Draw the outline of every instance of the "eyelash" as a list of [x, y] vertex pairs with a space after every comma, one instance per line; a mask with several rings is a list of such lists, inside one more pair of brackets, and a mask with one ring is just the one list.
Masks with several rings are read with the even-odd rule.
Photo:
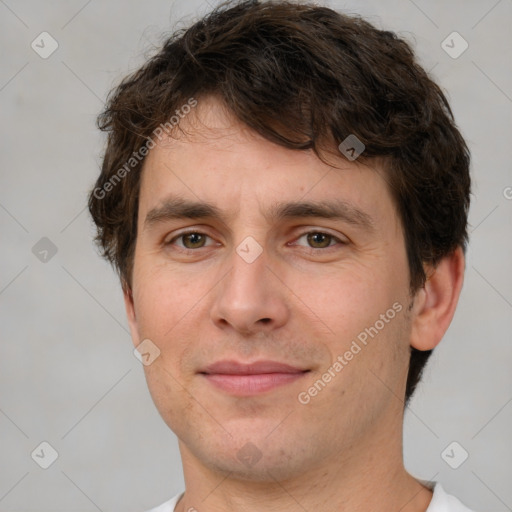
[[[312, 234], [318, 234], [325, 235], [329, 237], [334, 241], [341, 245], [347, 245], [348, 243], [331, 234], [330, 233], [316, 230], [313, 230], [302, 233], [296, 240], [298, 240], [303, 237]], [[187, 235], [196, 234], [212, 238], [207, 234], [200, 231], [194, 230], [183, 232], [177, 235], [167, 242], [164, 242], [164, 246], [168, 246], [173, 245], [175, 241], [181, 239]], [[330, 249], [334, 248], [337, 244], [332, 245], [322, 248], [307, 247], [311, 252], [321, 251], [326, 252]], [[206, 248], [205, 246], [195, 249], [191, 249], [184, 247], [179, 247], [178, 245], [178, 249], [183, 252], [197, 252], [198, 250]]]

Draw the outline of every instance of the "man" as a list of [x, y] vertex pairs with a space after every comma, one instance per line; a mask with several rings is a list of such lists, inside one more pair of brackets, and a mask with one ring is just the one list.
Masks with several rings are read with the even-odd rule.
[[173, 35], [156, 55], [114, 91], [98, 125], [110, 135], [101, 173], [90, 196], [89, 208], [98, 229], [97, 241], [120, 275], [133, 342], [143, 362], [148, 386], [160, 414], [179, 439], [186, 490], [153, 511], [347, 511], [457, 512], [469, 510], [437, 484], [417, 480], [404, 469], [402, 453], [403, 412], [432, 350], [440, 342], [453, 317], [463, 282], [470, 186], [468, 149], [455, 125], [445, 95], [416, 62], [408, 43], [359, 19], [309, 4], [249, 1], [221, 6], [188, 29]]

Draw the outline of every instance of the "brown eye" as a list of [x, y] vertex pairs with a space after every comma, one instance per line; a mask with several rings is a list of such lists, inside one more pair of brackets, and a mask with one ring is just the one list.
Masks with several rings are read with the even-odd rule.
[[190, 233], [179, 236], [183, 240], [184, 246], [188, 249], [193, 249], [203, 247], [205, 242], [205, 236], [199, 233]]
[[308, 243], [314, 248], [325, 248], [330, 246], [331, 242], [334, 238], [333, 236], [326, 233], [318, 232], [312, 232], [307, 234], [306, 233]]
[[[206, 247], [206, 240], [209, 236], [199, 232], [189, 232], [185, 233], [182, 233], [165, 243], [165, 245], [173, 245], [176, 243], [179, 248], [191, 250]], [[177, 241], [181, 241], [181, 243], [177, 243]]]

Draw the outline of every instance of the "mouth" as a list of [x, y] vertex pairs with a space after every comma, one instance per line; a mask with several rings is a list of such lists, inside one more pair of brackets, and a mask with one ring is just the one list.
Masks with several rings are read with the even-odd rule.
[[292, 366], [274, 361], [260, 361], [248, 364], [244, 364], [231, 360], [225, 360], [216, 362], [199, 372], [208, 382], [216, 388], [235, 396], [251, 396], [266, 392], [292, 383], [304, 377], [310, 370]]

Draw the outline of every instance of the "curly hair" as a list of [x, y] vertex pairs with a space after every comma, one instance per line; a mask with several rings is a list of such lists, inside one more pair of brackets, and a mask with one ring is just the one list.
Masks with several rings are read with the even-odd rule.
[[[470, 188], [469, 151], [455, 123], [448, 101], [440, 88], [417, 62], [409, 44], [392, 32], [378, 29], [358, 16], [342, 14], [329, 8], [301, 2], [247, 0], [239, 2], [225, 2], [191, 26], [177, 31], [165, 41], [162, 48], [138, 70], [126, 78], [110, 93], [106, 107], [98, 118], [98, 127], [109, 134], [101, 172], [89, 197], [89, 210], [97, 227], [96, 243], [120, 275], [123, 288], [130, 289], [136, 236], [140, 177], [148, 144], [154, 140], [155, 131], [192, 99], [215, 95], [241, 122], [270, 141], [293, 150], [312, 150], [320, 157], [324, 149], [336, 146], [352, 133], [366, 146], [360, 161], [381, 160], [384, 164], [387, 182], [403, 226], [409, 268], [411, 294], [425, 285], [425, 264], [434, 266], [458, 247], [466, 248]], [[412, 395], [431, 352], [412, 349], [406, 388], [406, 403]]]

